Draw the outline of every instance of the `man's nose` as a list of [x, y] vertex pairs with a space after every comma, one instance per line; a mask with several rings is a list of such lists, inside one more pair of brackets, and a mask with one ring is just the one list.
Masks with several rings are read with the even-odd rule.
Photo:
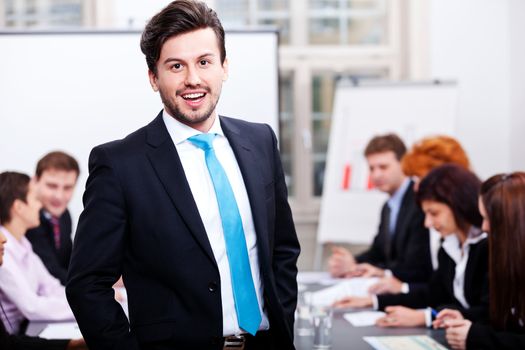
[[194, 67], [188, 66], [187, 72], [186, 75], [186, 79], [185, 84], [188, 86], [198, 86], [202, 83], [201, 82], [200, 76], [198, 70]]

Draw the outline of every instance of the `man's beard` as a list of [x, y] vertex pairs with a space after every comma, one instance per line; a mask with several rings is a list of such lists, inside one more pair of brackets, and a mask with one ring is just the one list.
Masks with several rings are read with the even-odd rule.
[[[172, 101], [163, 94], [162, 90], [159, 90], [160, 97], [168, 113], [172, 116], [177, 120], [184, 124], [188, 125], [192, 125], [199, 124], [207, 120], [212, 114], [218, 102], [218, 99], [212, 102], [211, 106], [199, 116], [193, 118], [188, 115], [183, 113]], [[209, 90], [206, 94], [210, 94]]]

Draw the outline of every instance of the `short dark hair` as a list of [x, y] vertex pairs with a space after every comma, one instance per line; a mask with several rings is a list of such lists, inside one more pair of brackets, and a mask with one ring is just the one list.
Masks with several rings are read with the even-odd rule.
[[52, 169], [68, 171], [72, 171], [76, 172], [78, 178], [80, 171], [78, 163], [73, 157], [64, 152], [60, 151], [54, 151], [47, 154], [38, 161], [35, 174], [38, 180], [46, 170]]
[[407, 150], [405, 144], [398, 135], [391, 133], [387, 134], [374, 136], [368, 143], [365, 149], [364, 154], [367, 158], [369, 155], [391, 151], [396, 155], [397, 160], [401, 160]]
[[417, 193], [417, 199], [420, 204], [426, 200], [436, 201], [447, 205], [451, 210], [457, 225], [462, 230], [467, 231], [470, 226], [481, 227], [482, 218], [478, 208], [478, 194], [481, 186], [481, 182], [475, 174], [461, 166], [454, 164], [446, 164], [433, 169], [425, 176], [420, 183]]
[[29, 189], [30, 177], [25, 174], [14, 172], [4, 172], [0, 174], [0, 223], [5, 224], [11, 222], [11, 209], [16, 199], [26, 202]]
[[221, 23], [217, 16], [216, 12], [208, 7], [204, 2], [188, 0], [178, 0], [172, 2], [157, 14], [148, 22], [142, 35], [140, 44], [141, 50], [146, 57], [146, 61], [149, 69], [156, 75], [157, 71], [156, 64], [159, 58], [163, 44], [171, 37], [190, 32], [199, 29], [211, 28], [215, 32], [220, 52], [221, 63], [224, 63], [226, 57], [225, 40], [225, 34]]

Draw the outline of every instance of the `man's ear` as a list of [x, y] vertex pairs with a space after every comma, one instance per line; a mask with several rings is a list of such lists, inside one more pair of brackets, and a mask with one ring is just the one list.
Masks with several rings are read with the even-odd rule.
[[225, 81], [229, 78], [228, 77], [229, 63], [227, 58], [225, 58], [224, 63], [222, 65], [224, 73], [222, 80]]
[[150, 84], [153, 90], [156, 92], [158, 91], [157, 78], [156, 74], [153, 71], [149, 70], [148, 69], [148, 73]]

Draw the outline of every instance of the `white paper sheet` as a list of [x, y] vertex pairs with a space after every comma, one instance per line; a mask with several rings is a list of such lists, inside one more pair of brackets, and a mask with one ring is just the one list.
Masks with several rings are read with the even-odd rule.
[[377, 337], [363, 337], [364, 340], [371, 345], [374, 349], [379, 350], [426, 350], [430, 349], [437, 350], [447, 350], [447, 348], [437, 342], [428, 336], [379, 336]]
[[373, 326], [379, 318], [383, 317], [386, 313], [379, 311], [361, 311], [363, 312], [347, 313], [343, 314], [344, 319], [351, 323], [355, 327]]
[[317, 306], [328, 306], [341, 299], [348, 296], [355, 296], [360, 297], [367, 296], [369, 287], [377, 282], [379, 278], [354, 278], [345, 280], [332, 286], [318, 291], [311, 294], [311, 304]]
[[82, 338], [82, 335], [76, 322], [61, 322], [59, 323], [52, 323], [46, 326], [46, 327], [39, 335], [39, 337], [47, 339], [75, 339]]
[[330, 276], [329, 272], [315, 272], [309, 271], [307, 272], [298, 272], [297, 279], [298, 283], [305, 284], [311, 284], [332, 285], [341, 282], [341, 279], [337, 279]]

